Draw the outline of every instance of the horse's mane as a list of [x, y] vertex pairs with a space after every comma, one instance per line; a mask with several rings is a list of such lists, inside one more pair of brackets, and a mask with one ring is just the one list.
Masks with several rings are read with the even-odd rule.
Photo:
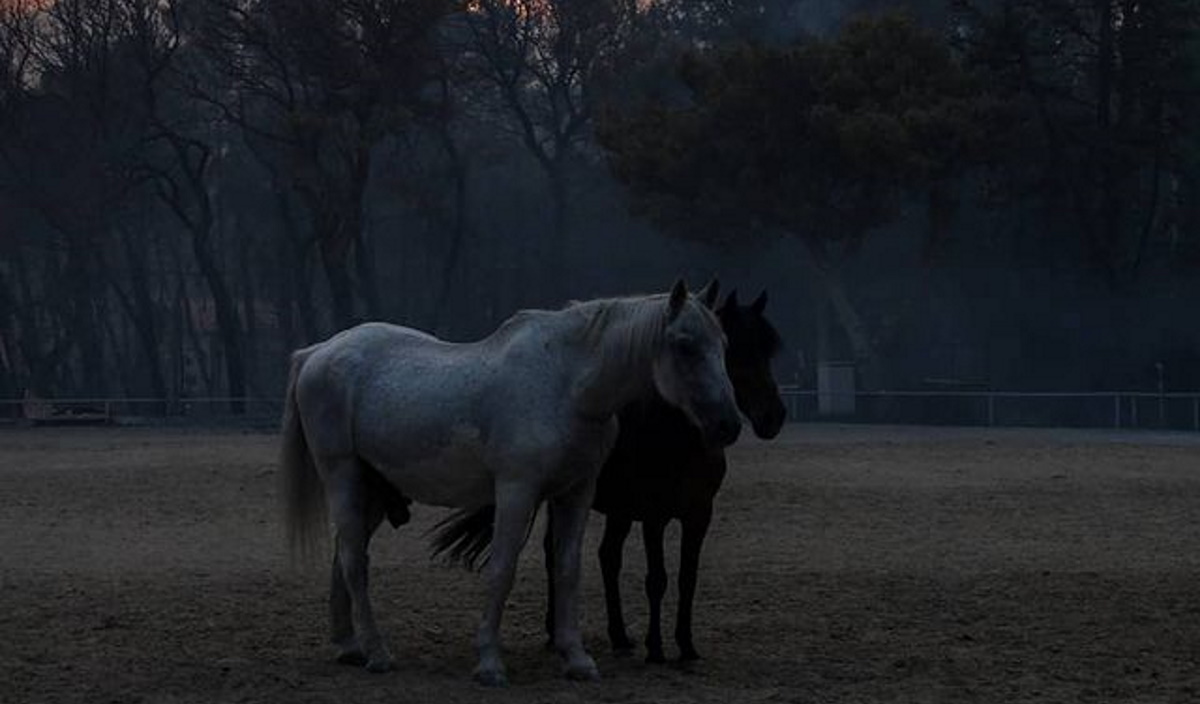
[[667, 306], [667, 294], [599, 299], [581, 302], [573, 301], [564, 308], [564, 312], [582, 316], [582, 321], [574, 337], [574, 341], [590, 349], [596, 350], [602, 363], [616, 362], [634, 366], [660, 347], [666, 326]]
[[[571, 301], [561, 308], [553, 311], [532, 309], [519, 311], [501, 325], [491, 338], [503, 338], [522, 328], [524, 323], [541, 316], [564, 316], [570, 328], [567, 337], [570, 342], [595, 352], [602, 365], [607, 366], [612, 363], [633, 367], [647, 361], [660, 348], [667, 324], [669, 293], [652, 294], [593, 299], [584, 301]], [[720, 330], [720, 323], [712, 312], [693, 298], [688, 297], [715, 327]]]

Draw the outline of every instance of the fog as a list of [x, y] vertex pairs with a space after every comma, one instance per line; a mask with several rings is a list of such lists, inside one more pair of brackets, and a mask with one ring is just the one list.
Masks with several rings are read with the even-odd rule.
[[[500, 12], [463, 18], [431, 1], [377, 3], [429, 14], [411, 21], [414, 38], [380, 45], [395, 55], [357, 51], [374, 19], [345, 11], [330, 22], [349, 31], [320, 44], [320, 21], [286, 24], [267, 2], [254, 5], [279, 40], [256, 48], [254, 33], [233, 23], [220, 1], [174, 2], [163, 16], [140, 0], [83, 0], [40, 9], [9, 3], [0, 41], [7, 68], [0, 103], [0, 398], [279, 396], [289, 352], [361, 320], [380, 319], [421, 328], [452, 340], [480, 339], [521, 307], [558, 307], [568, 300], [665, 290], [681, 275], [696, 289], [714, 276], [748, 300], [764, 289], [785, 347], [776, 363], [779, 381], [813, 389], [821, 362], [853, 362], [859, 389], [1200, 390], [1197, 328], [1196, 135], [1197, 60], [1195, 7], [1181, 0], [1138, 26], [1078, 11], [1113, 50], [1071, 69], [1044, 52], [1030, 60], [1043, 75], [1029, 85], [1007, 68], [996, 24], [1001, 9], [1031, 18], [1027, 47], [1058, 31], [1030, 3], [840, 2], [699, 3], [718, 20], [665, 11], [654, 22], [596, 15], [548, 67], [524, 63], [536, 16]], [[918, 188], [882, 179], [891, 208], [834, 243], [836, 258], [816, 260], [809, 230], [732, 199], [721, 215], [746, 236], [710, 238], [703, 227], [647, 205], [646, 190], [622, 173], [612, 145], [596, 137], [597, 121], [658, 97], [661, 105], [692, 104], [676, 71], [685, 52], [837, 41], [849, 18], [903, 8], [955, 60], [992, 72], [981, 104], [1014, 132], [968, 159], [940, 159]], [[1151, 40], [1168, 59], [1158, 64], [1117, 61]], [[1081, 108], [1068, 107], [1035, 86], [1078, 85]], [[577, 3], [558, 2], [552, 32], [567, 36]], [[953, 207], [931, 210], [932, 194], [953, 190]], [[509, 51], [508, 65], [488, 61], [488, 49]], [[831, 275], [845, 293], [845, 307], [830, 297]], [[1150, 96], [1148, 75], [1172, 90]], [[97, 16], [128, 20], [101, 31]]]

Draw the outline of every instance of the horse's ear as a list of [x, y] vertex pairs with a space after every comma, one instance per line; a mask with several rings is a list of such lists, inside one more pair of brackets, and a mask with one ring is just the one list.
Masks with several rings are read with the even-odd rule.
[[736, 289], [732, 289], [728, 294], [722, 307], [724, 309], [734, 309], [738, 304]]
[[718, 280], [714, 277], [697, 295], [708, 309], [714, 309], [718, 298], [720, 285]]
[[671, 290], [668, 308], [669, 318], [672, 319], [679, 314], [687, 300], [688, 296], [688, 292], [686, 284], [682, 278], [678, 278]]
[[764, 289], [751, 305], [751, 308], [754, 313], [761, 315], [765, 309], [767, 302], [767, 291]]

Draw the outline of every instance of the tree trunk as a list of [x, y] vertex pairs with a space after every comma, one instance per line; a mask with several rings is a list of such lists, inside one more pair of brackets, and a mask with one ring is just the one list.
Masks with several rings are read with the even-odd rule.
[[[21, 332], [19, 342], [23, 358], [28, 370], [28, 391], [38, 396], [53, 395], [59, 388], [71, 345], [61, 337], [61, 327], [49, 324], [50, 319], [57, 317], [57, 310], [44, 308], [40, 312], [28, 302], [34, 301], [33, 284], [30, 280], [32, 273], [20, 257], [15, 271], [16, 283], [22, 303], [18, 303], [16, 310]], [[49, 349], [43, 348], [43, 342], [50, 342]]]
[[335, 330], [341, 330], [352, 326], [357, 320], [354, 302], [353, 282], [347, 269], [349, 249], [346, 243], [333, 233], [320, 238], [321, 262], [329, 288]]
[[[16, 318], [16, 309], [3, 266], [0, 268], [0, 376], [0, 396], [7, 398], [17, 398], [20, 393], [20, 373], [17, 367], [17, 349], [11, 344], [16, 338], [16, 326], [12, 325]], [[6, 408], [4, 415], [8, 415]]]
[[[258, 332], [258, 323], [257, 294], [253, 272], [252, 259], [252, 241], [248, 238], [243, 238], [240, 250], [240, 280], [244, 329], [243, 360], [243, 368], [252, 370], [251, 379], [258, 378], [258, 374], [252, 371], [256, 369]], [[246, 393], [253, 393], [249, 379], [246, 385]]]
[[[360, 322], [356, 312], [356, 294], [362, 295], [369, 316], [377, 315], [379, 303], [372, 267], [362, 258], [370, 254], [362, 249], [363, 204], [370, 171], [370, 148], [361, 144], [350, 157], [350, 173], [345, 176], [346, 182], [336, 185], [345, 189], [330, 201], [328, 194], [309, 191], [305, 197], [316, 220], [320, 225], [316, 233], [320, 246], [323, 268], [329, 285], [336, 329], [343, 329]], [[360, 251], [355, 261], [351, 261], [355, 249]], [[352, 270], [359, 277], [356, 283]], [[330, 174], [324, 174], [328, 178], [335, 178]]]
[[1092, 235], [1094, 255], [1102, 267], [1110, 287], [1114, 288], [1118, 285], [1122, 254], [1120, 244], [1121, 222], [1122, 214], [1118, 157], [1112, 113], [1115, 64], [1115, 33], [1112, 0], [1096, 0], [1099, 11], [1098, 41], [1096, 69], [1096, 92], [1098, 144], [1094, 145], [1099, 162], [1100, 182], [1098, 197], [1099, 230]]
[[244, 413], [244, 398], [246, 394], [246, 382], [244, 368], [244, 360], [237, 307], [225, 282], [215, 258], [204, 243], [204, 238], [194, 236], [192, 240], [194, 253], [202, 275], [208, 286], [214, 302], [219, 337], [224, 351], [224, 358], [231, 412], [237, 415]]
[[374, 255], [366, 230], [365, 199], [370, 177], [371, 161], [371, 147], [364, 141], [360, 141], [353, 155], [353, 171], [350, 176], [349, 200], [345, 205], [347, 214], [346, 231], [345, 236], [351, 241], [357, 259], [356, 268], [358, 291], [363, 300], [367, 319], [378, 320], [382, 313], [374, 266]]
[[68, 263], [66, 283], [70, 288], [72, 299], [70, 303], [69, 329], [63, 331], [65, 338], [69, 339], [78, 353], [80, 365], [81, 387], [74, 392], [89, 397], [102, 397], [108, 394], [109, 371], [104, 368], [104, 348], [100, 328], [101, 324], [97, 301], [99, 291], [96, 285], [92, 262], [84, 259], [81, 253], [72, 252]]
[[356, 263], [356, 270], [365, 307], [366, 319], [371, 320], [379, 320], [383, 317], [382, 306], [376, 284], [375, 256], [372, 250], [368, 235], [364, 228], [360, 226], [357, 230], [359, 234], [355, 241], [354, 248]]
[[199, 338], [197, 326], [192, 313], [190, 296], [187, 285], [187, 279], [180, 263], [177, 302], [180, 316], [179, 323], [181, 329], [180, 344], [180, 362], [181, 386], [185, 394], [193, 390], [187, 379], [187, 356], [183, 346], [185, 340], [190, 344], [195, 353], [194, 367], [200, 376], [196, 381], [204, 391], [203, 395], [215, 394], [213, 380], [211, 376], [208, 354]]
[[[833, 322], [844, 335], [859, 374], [866, 388], [874, 388], [880, 381], [878, 364], [874, 357], [870, 332], [850, 298], [837, 267], [825, 261], [823, 256], [806, 240], [802, 238], [810, 255], [804, 258], [819, 294], [818, 298], [830, 313], [830, 319], [819, 313], [819, 323]], [[822, 324], [818, 331], [818, 346], [825, 355], [832, 351], [829, 341], [820, 337], [828, 334], [828, 328]], [[834, 361], [826, 358], [819, 358], [819, 362]]]
[[[307, 247], [288, 202], [286, 191], [273, 181], [273, 190], [284, 234], [291, 246], [294, 261], [291, 266], [284, 266], [288, 271], [284, 278], [285, 290], [290, 293], [290, 301], [294, 301], [297, 316], [303, 333], [298, 346], [303, 346], [317, 341], [320, 337], [320, 327], [317, 320], [308, 274], [309, 263]], [[286, 301], [286, 319], [290, 322], [292, 318], [291, 303]], [[289, 343], [296, 342], [289, 337]], [[285, 306], [281, 304], [281, 313]]]
[[547, 172], [551, 196], [552, 226], [547, 254], [543, 264], [545, 274], [547, 303], [557, 304], [564, 301], [571, 294], [567, 290], [567, 241], [569, 234], [569, 188], [565, 165], [561, 160], [556, 160], [552, 169]]
[[435, 300], [431, 324], [432, 329], [443, 335], [447, 333], [445, 319], [451, 294], [454, 290], [455, 273], [462, 255], [462, 246], [466, 236], [467, 224], [468, 190], [468, 169], [446, 123], [440, 123], [439, 138], [450, 160], [454, 182], [453, 221], [451, 227], [451, 237], [449, 249], [442, 265], [438, 291]]
[[111, 282], [117, 298], [133, 327], [144, 358], [152, 395], [157, 398], [165, 399], [168, 394], [162, 363], [163, 359], [155, 307], [149, 288], [148, 276], [143, 255], [133, 243], [128, 232], [125, 237], [118, 238], [123, 242], [129, 272], [130, 292], [125, 292], [115, 280]]

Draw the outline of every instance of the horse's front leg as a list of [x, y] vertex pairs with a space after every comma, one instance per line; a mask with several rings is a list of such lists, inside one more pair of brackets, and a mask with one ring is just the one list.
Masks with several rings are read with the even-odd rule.
[[679, 577], [679, 598], [675, 637], [680, 650], [680, 660], [685, 662], [701, 659], [693, 644], [692, 625], [693, 606], [696, 587], [701, 549], [711, 522], [712, 506], [710, 505], [685, 518], [682, 523], [681, 550]]
[[[382, 673], [393, 668], [393, 661], [377, 629], [368, 593], [369, 564], [367, 546], [373, 527], [367, 514], [368, 504], [361, 468], [353, 457], [325, 461], [325, 473], [330, 513], [336, 529], [334, 566], [340, 568], [341, 584], [335, 574], [331, 580], [331, 622], [334, 639], [343, 650], [338, 657], [344, 661], [365, 661], [366, 670]], [[352, 629], [348, 634], [344, 615], [344, 604], [348, 595]]]
[[630, 654], [634, 646], [627, 634], [620, 589], [620, 574], [622, 569], [624, 544], [632, 527], [632, 520], [626, 516], [607, 515], [602, 541], [599, 548], [599, 558], [603, 578], [609, 637], [613, 650], [619, 654]]
[[584, 648], [579, 627], [579, 595], [582, 539], [594, 494], [594, 481], [587, 481], [565, 494], [550, 501], [550, 521], [553, 526], [554, 562], [553, 574], [554, 588], [554, 640], [556, 648], [565, 661], [565, 674], [569, 679], [588, 680], [599, 680], [599, 671], [594, 661]]
[[544, 566], [547, 580], [547, 601], [544, 625], [547, 638], [547, 648], [553, 648], [555, 636], [555, 610], [556, 596], [554, 575], [555, 569], [553, 518], [552, 514], [546, 522], [546, 528], [543, 540]]
[[647, 571], [645, 586], [649, 604], [649, 620], [645, 644], [647, 649], [646, 661], [652, 663], [665, 663], [661, 631], [661, 604], [667, 588], [668, 577], [666, 570], [663, 543], [667, 520], [647, 517], [643, 522], [643, 538], [647, 563]]
[[474, 674], [475, 679], [486, 686], [506, 686], [508, 681], [502, 658], [499, 631], [502, 614], [514, 580], [516, 564], [538, 501], [538, 494], [532, 487], [516, 484], [498, 484], [495, 494], [496, 502], [492, 551], [486, 569], [488, 588], [487, 602], [476, 642], [479, 658]]

